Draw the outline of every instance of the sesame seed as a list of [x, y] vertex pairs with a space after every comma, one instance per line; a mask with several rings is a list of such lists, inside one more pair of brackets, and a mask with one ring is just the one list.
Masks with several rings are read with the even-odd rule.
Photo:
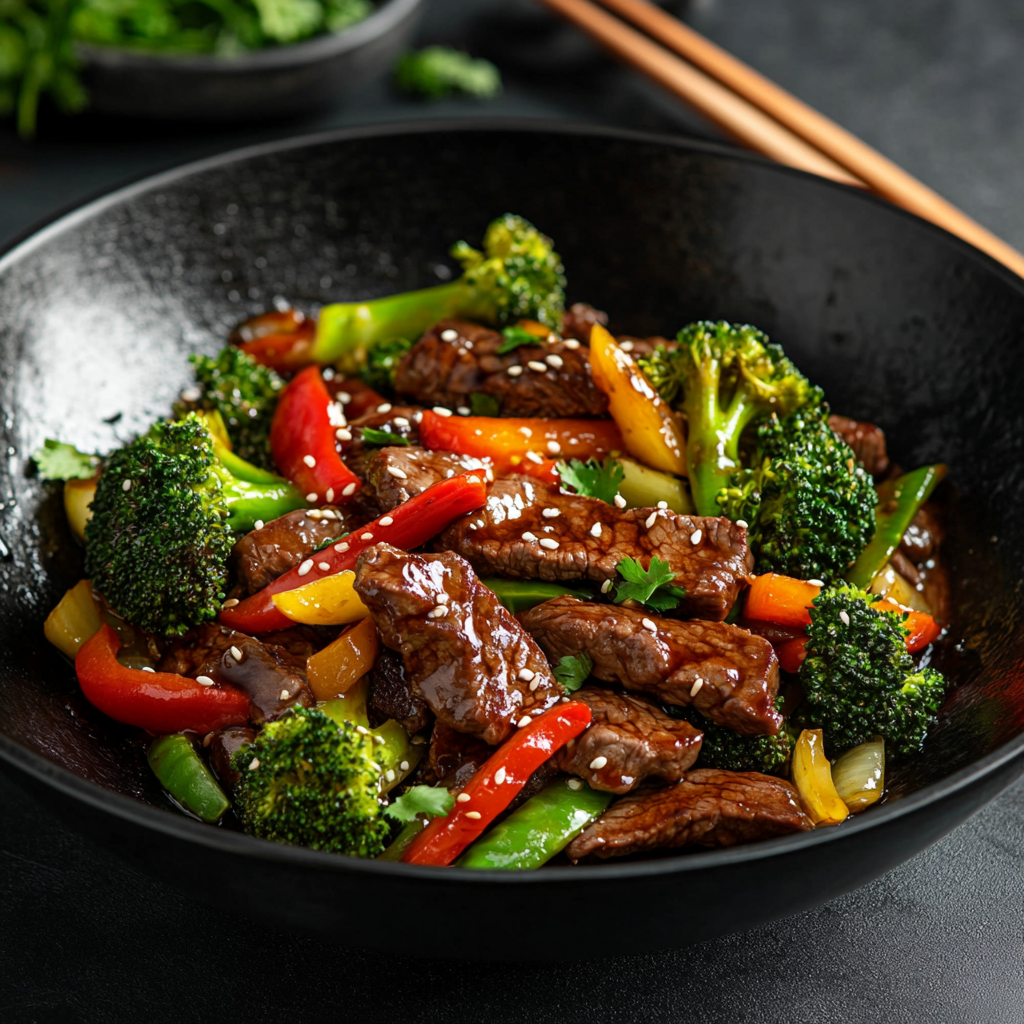
[[469, 416], [472, 410], [467, 406], [458, 406], [456, 410], [460, 415], [465, 416]]
[[574, 791], [579, 791], [582, 787], [583, 784], [581, 780], [577, 779], [569, 779], [567, 782], [568, 788]]
[[399, 765], [399, 769], [404, 772], [408, 771], [410, 768], [410, 764], [407, 760], [403, 760]]
[[389, 466], [386, 471], [396, 479], [404, 480], [408, 479], [407, 473], [398, 467], [394, 466]]
[[522, 540], [532, 543], [537, 541], [537, 537], [530, 531], [527, 531], [522, 534]]
[[479, 820], [481, 817], [481, 813], [477, 811], [465, 811], [465, 817], [474, 820]]
[[132, 486], [132, 480], [127, 479], [122, 482], [122, 491], [126, 492], [130, 491]]
[[209, 746], [216, 732], [211, 731], [206, 734], [203, 739], [202, 744], [204, 748]]
[[378, 525], [384, 527], [389, 526], [393, 524], [394, 520], [392, 516], [388, 515], [389, 516], [385, 516], [378, 520]]
[[393, 425], [400, 427], [407, 427], [410, 425], [408, 419], [404, 417], [394, 417], [392, 421]]
[[521, 718], [517, 723], [517, 727], [521, 728], [529, 725], [532, 720], [530, 716], [526, 715]]
[[347, 497], [352, 495], [355, 491], [357, 487], [356, 482], [350, 482], [342, 491], [342, 495]]
[[609, 579], [603, 582], [601, 586], [601, 593], [606, 594], [612, 589], [613, 584], [613, 580]]
[[369, 735], [369, 730], [364, 727], [358, 724], [355, 728], [356, 728], [357, 733], [364, 736]]
[[529, 684], [529, 690], [534, 693], [538, 688], [540, 684], [540, 678], [534, 678]]
[[437, 414], [445, 417], [449, 417], [452, 415], [452, 411], [449, 408], [438, 406], [433, 407], [433, 412]]
[[572, 350], [576, 350], [580, 348], [580, 342], [576, 339], [567, 339], [564, 343], [564, 348]]
[[334, 520], [338, 518], [334, 510], [325, 508], [325, 509], [320, 510], [320, 515], [324, 518], [330, 520]]
[[527, 438], [531, 438], [533, 433], [532, 429], [526, 426], [520, 426], [519, 431]]
[[695, 697], [704, 685], [704, 680], [698, 676], [690, 690], [690, 694], [691, 698]]
[[504, 783], [506, 776], [506, 769], [503, 767], [499, 767], [494, 775], [494, 782], [499, 785]]
[[396, 778], [396, 772], [392, 769], [388, 769], [385, 774], [386, 782], [394, 782]]
[[[602, 533], [602, 524], [596, 521], [591, 528], [590, 532], [592, 536], [596, 538], [600, 538]], [[605, 581], [609, 583], [611, 581]]]
[[536, 372], [542, 373], [546, 372], [548, 366], [544, 363], [536, 360], [532, 360], [527, 363], [528, 368]]
[[645, 523], [645, 527], [649, 529], [653, 526], [657, 519], [657, 512], [655, 511], [646, 519]]
[[252, 771], [258, 769], [260, 765], [260, 762], [258, 758], [253, 758], [248, 767], [248, 770]]
[[541, 511], [544, 518], [555, 518], [560, 515], [560, 511], [556, 508], [546, 508]]
[[343, 428], [338, 428], [335, 433], [337, 439], [344, 442], [348, 442], [352, 440], [353, 436], [350, 430]]
[[304, 576], [309, 573], [313, 565], [313, 559], [307, 559], [301, 563], [298, 569], [298, 576]]
[[649, 629], [653, 633], [658, 633], [658, 627], [654, 623], [654, 619], [641, 619], [640, 623], [645, 629]]
[[373, 539], [373, 535], [372, 532], [365, 532], [361, 534], [359, 539], [362, 541], [369, 541]]
[[614, 498], [614, 503], [617, 507], [621, 509], [627, 505], [626, 500], [621, 496], [623, 495], [617, 493]]
[[318, 494], [315, 492], [311, 492], [305, 495], [305, 500], [308, 502], [314, 503], [318, 501]]
[[471, 798], [469, 794], [465, 793], [459, 793], [456, 798], [456, 802], [460, 803], [464, 803], [469, 802]]
[[512, 507], [508, 509], [507, 518], [513, 520], [520, 518], [522, 514], [520, 509], [517, 507]]
[[668, 505], [667, 501], [662, 500], [657, 503], [657, 508], [660, 510], [668, 510]]
[[322, 519], [322, 511], [315, 509], [308, 512], [309, 518], [315, 521], [318, 521]]
[[254, 529], [258, 530], [262, 530], [265, 524], [262, 519], [257, 519], [254, 524]]
[[845, 610], [842, 610], [839, 616], [844, 625], [850, 626], [850, 618], [848, 614]]
[[450, 601], [450, 595], [442, 591], [436, 598], [438, 604], [448, 604]]
[[554, 454], [559, 454], [561, 450], [560, 444], [556, 441], [548, 441], [546, 446], [549, 453]]
[[435, 618], [443, 618], [449, 611], [448, 607], [442, 604], [437, 604], [430, 614]]
[[241, 650], [236, 646], [232, 645], [229, 649], [232, 656], [236, 662], [241, 662], [243, 659], [243, 654]]
[[812, 579], [807, 581], [809, 584], [820, 587], [824, 587], [824, 582], [820, 580], [816, 579]]
[[739, 519], [741, 520], [736, 520], [735, 525], [741, 528], [746, 529], [748, 528], [748, 524], [745, 520]]
[[392, 407], [391, 403], [385, 402], [376, 407], [376, 412], [381, 414], [385, 414], [391, 411]]
[[541, 546], [549, 550], [556, 550], [559, 546], [559, 542], [550, 538], [541, 538], [539, 542]]
[[535, 677], [535, 673], [531, 670], [527, 668], [524, 668], [518, 671], [518, 678], [523, 681], [530, 682]]
[[349, 550], [350, 545], [346, 542], [340, 542], [334, 545], [334, 550], [338, 553], [343, 553]]
[[303, 457], [303, 461], [306, 466], [313, 469], [316, 465], [316, 459], [312, 455], [308, 454]]
[[539, 465], [543, 464], [543, 457], [539, 454], [529, 450], [526, 454], [526, 458], [535, 463]]
[[545, 360], [549, 366], [558, 369], [564, 366], [562, 357], [553, 353], [546, 356]]
[[702, 532], [699, 528], [691, 533], [690, 540], [691, 544], [697, 545], [701, 542], [702, 536]]
[[335, 398], [338, 402], [342, 404], [347, 404], [351, 402], [352, 398], [351, 394], [345, 391], [341, 391], [336, 394]]
[[328, 503], [334, 501], [335, 493], [333, 487], [327, 489], [325, 496]]
[[442, 341], [449, 342], [455, 341], [459, 338], [459, 334], [457, 330], [449, 328], [441, 332], [440, 337]]
[[152, 667], [148, 666], [143, 666], [141, 670], [145, 672], [154, 673], [155, 673], [156, 670]]
[[634, 347], [634, 342], [628, 339], [620, 342], [620, 347], [623, 351], [627, 352], [631, 352]]
[[232, 598], [223, 602], [222, 608], [231, 608], [236, 606], [240, 603], [238, 599]]
[[322, 562], [317, 563], [317, 568], [322, 571], [325, 572], [329, 571], [331, 567], [329, 563], [325, 561], [320, 561]]
[[280, 693], [280, 699], [285, 700], [289, 698], [290, 692], [286, 689], [282, 689]]
[[509, 376], [513, 377], [517, 377], [523, 373], [523, 367], [520, 365], [513, 365], [508, 368], [507, 372]]
[[589, 766], [590, 770], [599, 770], [603, 768], [607, 765], [608, 761], [607, 757], [600, 755], [592, 760]]
[[211, 687], [215, 685], [214, 680], [208, 676], [204, 675], [196, 676], [196, 682], [205, 687]]

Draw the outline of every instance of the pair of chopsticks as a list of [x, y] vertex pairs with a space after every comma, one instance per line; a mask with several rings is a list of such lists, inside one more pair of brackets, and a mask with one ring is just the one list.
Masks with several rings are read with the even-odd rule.
[[[546, 6], [566, 18], [617, 57], [640, 71], [698, 110], [737, 141], [781, 163], [871, 191], [962, 238], [1024, 277], [1024, 256], [867, 144], [650, 2], [643, 0], [541, 0]], [[608, 8], [643, 31], [638, 31], [603, 8]]]

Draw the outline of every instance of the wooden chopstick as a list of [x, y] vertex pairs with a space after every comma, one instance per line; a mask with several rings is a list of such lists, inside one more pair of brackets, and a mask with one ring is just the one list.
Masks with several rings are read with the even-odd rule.
[[[765, 147], [737, 107], [728, 122], [719, 114], [721, 96], [677, 74], [667, 83], [664, 55], [688, 70], [703, 69], [702, 79], [725, 89], [726, 94], [743, 99], [750, 107], [788, 131], [789, 135], [847, 173], [846, 180], [831, 172], [823, 176], [867, 186], [877, 194], [955, 234], [1024, 277], [1024, 256], [876, 150], [647, 0], [599, 0], [603, 4], [640, 27], [664, 46], [658, 46], [588, 0], [542, 0], [615, 54], [671, 90], [744, 144], [778, 161], [822, 174], [803, 161], [805, 152], [788, 148], [782, 135], [772, 137], [785, 152], [783, 157]], [[634, 45], [636, 38], [649, 43], [653, 51]], [[678, 61], [666, 48], [684, 57], [690, 64]]]
[[738, 141], [782, 163], [847, 184], [863, 187], [863, 182], [750, 103], [702, 72], [685, 63], [668, 51], [587, 0], [540, 0], [547, 6], [574, 23], [612, 53], [633, 66], [694, 107]]

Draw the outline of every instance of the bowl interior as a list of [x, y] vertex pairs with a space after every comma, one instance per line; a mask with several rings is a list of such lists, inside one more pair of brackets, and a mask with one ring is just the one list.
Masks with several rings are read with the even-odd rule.
[[850, 190], [716, 149], [609, 133], [440, 128], [403, 134], [362, 132], [253, 151], [148, 180], [57, 222], [0, 261], [3, 445], [0, 587], [0, 735], [103, 788], [170, 810], [150, 776], [134, 733], [104, 719], [78, 695], [72, 669], [43, 639], [41, 623], [62, 592], [80, 577], [81, 559], [65, 525], [59, 487], [32, 478], [29, 454], [49, 435], [105, 451], [164, 414], [189, 378], [188, 353], [217, 351], [234, 323], [285, 298], [301, 308], [437, 283], [455, 272], [445, 250], [457, 238], [478, 244], [486, 222], [507, 210], [523, 214], [555, 238], [566, 263], [571, 298], [606, 308], [619, 331], [671, 333], [697, 317], [753, 322], [768, 332], [827, 393], [835, 411], [882, 424], [894, 459], [906, 467], [939, 460], [949, 463], [949, 553], [954, 566], [956, 621], [935, 661], [956, 681], [924, 752], [890, 777], [890, 800], [934, 782], [1021, 737], [1024, 726], [1024, 632], [1021, 628], [1021, 567], [1024, 562], [1022, 415], [1024, 289], [1012, 275], [940, 231]]

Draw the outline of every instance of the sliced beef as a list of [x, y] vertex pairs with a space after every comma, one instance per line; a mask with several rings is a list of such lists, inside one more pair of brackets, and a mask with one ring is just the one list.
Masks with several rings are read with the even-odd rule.
[[503, 416], [582, 417], [602, 416], [608, 412], [607, 399], [594, 383], [590, 374], [588, 350], [576, 340], [562, 341], [553, 334], [551, 342], [538, 339], [537, 346], [521, 346], [505, 354], [497, 354], [506, 340], [500, 333], [466, 322], [448, 319], [431, 328], [403, 358], [396, 373], [395, 392], [425, 406], [443, 406], [453, 410], [471, 407], [471, 394], [480, 393], [495, 399]]
[[440, 784], [452, 789], [463, 788], [494, 751], [482, 739], [456, 730], [438, 720], [433, 728], [425, 768], [425, 780], [434, 785]]
[[572, 305], [563, 315], [562, 335], [566, 338], [573, 338], [589, 345], [591, 329], [595, 323], [607, 327], [609, 318], [607, 313], [597, 309], [589, 304], [580, 302]]
[[837, 434], [852, 448], [857, 458], [863, 465], [866, 471], [874, 477], [882, 477], [889, 468], [889, 459], [887, 453], [885, 436], [883, 430], [871, 423], [859, 421], [842, 416], [833, 415], [829, 417], [829, 426]]
[[393, 405], [384, 401], [378, 408], [386, 411], [375, 410], [349, 422], [340, 432], [338, 446], [348, 467], [363, 480], [366, 475], [366, 462], [382, 447], [378, 442], [365, 439], [362, 432], [367, 427], [405, 439], [412, 445], [419, 445], [419, 420], [422, 410], [417, 406]]
[[421, 493], [435, 483], [465, 471], [473, 470], [490, 473], [489, 466], [478, 458], [444, 451], [432, 451], [419, 447], [385, 447], [368, 454], [364, 462], [365, 488], [383, 511], [388, 511], [412, 497]]
[[650, 776], [673, 782], [680, 780], [695, 761], [700, 750], [702, 734], [687, 722], [673, 719], [657, 707], [643, 699], [592, 686], [584, 686], [571, 697], [587, 704], [592, 712], [592, 722], [582, 735], [570, 741], [553, 759], [563, 771], [583, 778], [594, 789], [616, 793], [629, 792]]
[[352, 531], [370, 519], [350, 509], [330, 507], [319, 509], [298, 509], [270, 522], [257, 530], [252, 530], [237, 542], [231, 552], [232, 563], [240, 581], [247, 594], [254, 594], [305, 560], [326, 541]]
[[616, 565], [628, 556], [647, 566], [654, 555], [667, 562], [686, 593], [673, 615], [719, 620], [726, 618], [754, 564], [747, 543], [745, 529], [724, 518], [681, 516], [668, 510], [648, 509], [622, 510], [601, 500], [563, 493], [555, 487], [517, 475], [497, 480], [489, 489], [486, 507], [456, 522], [439, 536], [440, 547], [456, 551], [468, 560], [481, 576], [560, 581], [587, 579], [599, 582], [617, 579]]
[[195, 629], [175, 643], [159, 663], [158, 670], [194, 677], [205, 676], [217, 682], [234, 686], [251, 696], [251, 719], [257, 723], [275, 720], [291, 707], [312, 707], [316, 703], [306, 682], [305, 661], [315, 648], [307, 639], [296, 644], [274, 643], [274, 633], [260, 640], [209, 622]]
[[240, 775], [231, 765], [231, 760], [241, 747], [253, 741], [258, 733], [252, 727], [235, 725], [228, 727], [212, 734], [208, 746], [208, 754], [211, 767], [222, 783], [230, 789], [238, 782]]
[[935, 506], [930, 503], [925, 503], [914, 516], [901, 541], [900, 550], [914, 566], [922, 566], [937, 552], [943, 538], [943, 529]]
[[663, 788], [645, 787], [613, 803], [610, 808], [567, 847], [566, 853], [574, 862], [590, 855], [603, 859], [659, 849], [692, 846], [729, 846], [810, 829], [813, 825], [802, 808], [794, 786], [784, 780], [752, 772], [739, 773], [713, 769], [691, 771], [681, 783]]
[[406, 677], [401, 656], [390, 649], [383, 649], [368, 677], [368, 710], [373, 724], [378, 725], [389, 719], [398, 720], [412, 736], [428, 725], [433, 717], [425, 701], [413, 692]]
[[741, 734], [776, 734], [783, 721], [773, 705], [779, 682], [779, 666], [770, 641], [729, 624], [703, 621], [678, 621], [619, 606], [590, 603], [570, 597], [558, 597], [519, 614], [519, 620], [552, 661], [585, 651], [593, 661], [592, 675], [599, 680], [621, 684], [625, 689], [648, 693], [671, 705], [692, 705], [706, 717]]
[[355, 587], [373, 617], [386, 647], [400, 652], [412, 692], [424, 699], [437, 718], [458, 731], [476, 735], [491, 745], [505, 741], [525, 715], [541, 713], [564, 693], [539, 648], [489, 589], [480, 584], [468, 563], [453, 552], [431, 555], [410, 554], [383, 543], [369, 548], [358, 560]]

